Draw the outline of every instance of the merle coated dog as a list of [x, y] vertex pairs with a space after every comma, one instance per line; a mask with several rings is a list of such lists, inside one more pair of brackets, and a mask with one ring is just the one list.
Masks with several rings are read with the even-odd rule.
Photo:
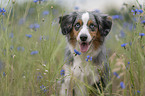
[[[88, 85], [91, 86], [95, 86], [98, 88], [105, 87], [108, 77], [109, 72], [108, 70], [108, 66], [106, 63], [106, 57], [105, 46], [104, 44], [106, 36], [107, 36], [111, 29], [112, 24], [112, 20], [111, 17], [105, 14], [98, 13], [94, 11], [90, 11], [92, 12], [74, 12], [67, 15], [61, 16], [59, 21], [62, 33], [66, 37], [67, 45], [65, 53], [65, 60], [68, 61], [64, 65], [65, 75], [60, 92], [60, 96], [65, 96], [67, 93], [67, 96], [74, 96], [72, 95], [79, 96], [85, 96], [89, 95], [87, 91], [88, 91]], [[74, 50], [77, 51], [81, 52], [81, 54], [74, 54]]]

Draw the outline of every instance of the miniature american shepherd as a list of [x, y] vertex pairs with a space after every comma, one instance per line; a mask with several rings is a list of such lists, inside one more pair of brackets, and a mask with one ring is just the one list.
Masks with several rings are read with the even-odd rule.
[[112, 24], [112, 20], [111, 17], [105, 14], [94, 12], [96, 11], [89, 11], [85, 12], [74, 12], [60, 17], [59, 20], [60, 25], [62, 34], [66, 37], [67, 44], [65, 52], [65, 61], [66, 61], [63, 68], [64, 68], [65, 72], [64, 79], [62, 83], [61, 88], [59, 94], [59, 96], [90, 96], [91, 93], [96, 94], [94, 90], [93, 92], [89, 91], [89, 89], [97, 89], [101, 91], [106, 85], [107, 82], [109, 78], [109, 71], [108, 64], [106, 61], [106, 51], [104, 43], [105, 41], [106, 36], [107, 36], [111, 29]]

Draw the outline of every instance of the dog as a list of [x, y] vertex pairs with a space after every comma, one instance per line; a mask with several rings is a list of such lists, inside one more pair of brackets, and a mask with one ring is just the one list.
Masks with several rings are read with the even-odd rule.
[[[106, 51], [104, 43], [106, 37], [110, 31], [112, 26], [112, 21], [111, 17], [106, 14], [98, 13], [94, 11], [88, 11], [84, 12], [75, 12], [62, 16], [59, 17], [59, 22], [62, 34], [66, 37], [67, 44], [65, 52], [65, 59], [66, 63], [64, 65], [65, 74], [64, 79], [59, 94], [61, 96], [87, 96], [89, 95], [88, 91], [88, 87], [87, 85], [96, 87], [100, 89], [102, 88], [100, 87], [105, 87], [107, 81], [109, 77], [109, 73], [108, 64], [104, 62], [106, 62]], [[75, 53], [75, 52], [79, 52], [80, 54]], [[102, 84], [102, 86], [99, 85]]]

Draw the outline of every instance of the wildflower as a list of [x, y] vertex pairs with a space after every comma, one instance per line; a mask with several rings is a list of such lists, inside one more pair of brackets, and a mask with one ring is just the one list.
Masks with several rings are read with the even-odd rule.
[[20, 25], [25, 23], [25, 18], [21, 18], [19, 21], [19, 23]]
[[47, 91], [45, 86], [43, 85], [39, 87], [41, 88], [40, 89], [45, 93]]
[[24, 47], [19, 47], [21, 46], [17, 47], [17, 50], [20, 51], [24, 51]]
[[60, 72], [60, 73], [63, 77], [65, 74], [65, 70], [62, 69]]
[[113, 15], [112, 18], [113, 20], [118, 19], [122, 20], [124, 18], [120, 15]]
[[117, 78], [121, 78], [120, 77], [117, 72], [113, 72], [113, 73]]
[[33, 36], [29, 34], [24, 35], [29, 38], [31, 38]]
[[78, 51], [75, 49], [74, 48], [75, 56], [77, 55], [81, 55], [81, 52]]
[[32, 51], [31, 54], [32, 55], [38, 54], [38, 51]]
[[76, 6], [75, 5], [74, 10], [78, 11], [80, 9], [78, 8], [80, 7]]
[[131, 12], [133, 12], [133, 15], [138, 14], [138, 9], [133, 10], [132, 8]]
[[34, 30], [35, 32], [36, 30], [36, 29], [40, 27], [40, 25], [36, 23], [35, 24], [31, 24], [29, 27], [29, 28]]
[[141, 23], [144, 24], [145, 24], [145, 20], [142, 20]]
[[138, 91], [137, 89], [137, 93], [140, 93], [139, 89]]
[[139, 13], [143, 13], [143, 10], [141, 9], [138, 10]]
[[122, 29], [120, 32], [120, 37], [123, 38], [125, 37], [125, 33]]
[[145, 33], [139, 33], [139, 36], [145, 36]]
[[49, 11], [43, 11], [43, 15], [48, 15], [49, 13]]
[[14, 36], [15, 35], [11, 32], [9, 35], [9, 38], [13, 38]]
[[130, 64], [130, 62], [127, 63]]
[[123, 90], [125, 88], [125, 84], [122, 82], [120, 82], [120, 86]]
[[4, 71], [3, 74], [4, 78], [6, 75], [6, 73]]
[[121, 44], [121, 47], [124, 47], [125, 50], [126, 48], [127, 43], [123, 43], [125, 44]]
[[0, 13], [2, 13], [2, 15], [6, 15], [4, 13], [7, 11], [3, 8], [2, 10], [0, 7]]
[[86, 61], [90, 61], [88, 60], [92, 61], [92, 56], [91, 58], [88, 54]]
[[36, 3], [39, 2], [40, 3], [44, 0], [35, 0], [32, 2]]
[[145, 33], [139, 33], [139, 37], [140, 35], [142, 40], [143, 36], [145, 36]]

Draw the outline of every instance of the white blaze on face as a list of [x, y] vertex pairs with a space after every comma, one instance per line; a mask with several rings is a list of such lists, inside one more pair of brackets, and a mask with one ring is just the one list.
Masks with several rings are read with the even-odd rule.
[[81, 39], [80, 41], [80, 35], [82, 34], [86, 34], [88, 36], [87, 41], [88, 42], [92, 41], [91, 40], [91, 36], [90, 36], [87, 24], [89, 20], [89, 13], [87, 12], [85, 13], [83, 13], [81, 19], [82, 17], [82, 21], [83, 23], [82, 28], [79, 33], [77, 38], [77, 42], [78, 40], [80, 43]]

